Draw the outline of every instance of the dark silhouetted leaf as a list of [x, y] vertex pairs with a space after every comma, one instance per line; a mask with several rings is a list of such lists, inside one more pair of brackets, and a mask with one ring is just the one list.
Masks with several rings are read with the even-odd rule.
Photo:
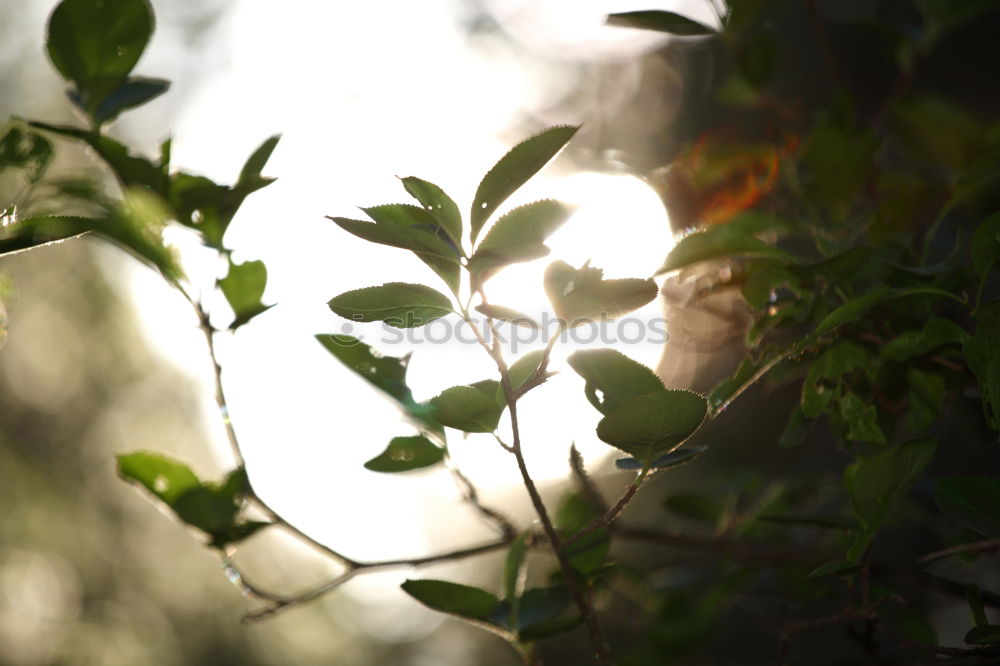
[[420, 580], [408, 579], [400, 586], [405, 592], [423, 604], [435, 610], [467, 619], [493, 624], [493, 615], [500, 602], [494, 594], [482, 589], [441, 580], [426, 579]]
[[874, 528], [882, 524], [911, 486], [918, 478], [933, 457], [936, 445], [932, 439], [917, 439], [895, 446], [874, 456], [860, 458], [845, 470], [844, 480], [855, 514], [865, 527]]
[[469, 270], [475, 273], [481, 273], [480, 279], [485, 280], [502, 267], [512, 263], [528, 261], [549, 255], [549, 248], [543, 244], [545, 240], [574, 213], [574, 208], [555, 200], [542, 200], [516, 208], [500, 218], [488, 232], [469, 261]]
[[964, 640], [967, 644], [980, 645], [991, 645], [1000, 643], [1000, 626], [994, 625], [984, 625], [972, 628], [965, 635]]
[[642, 10], [610, 14], [606, 21], [609, 25], [657, 31], [678, 36], [697, 36], [712, 35], [717, 32], [710, 27], [674, 12], [658, 10]]
[[359, 289], [340, 294], [329, 301], [329, 307], [340, 316], [356, 322], [367, 322], [382, 321], [391, 326], [398, 328], [406, 328], [419, 327], [453, 312], [452, 305], [448, 297], [425, 285], [397, 282], [391, 282], [384, 285]]
[[63, 0], [54, 10], [49, 20], [47, 46], [49, 56], [54, 66], [64, 78], [75, 85], [85, 109], [93, 116], [103, 101], [122, 85], [145, 49], [153, 30], [153, 14], [147, 0]]
[[422, 436], [394, 437], [383, 452], [365, 463], [363, 467], [374, 472], [395, 473], [419, 469], [434, 465], [442, 461], [444, 457], [444, 450]]
[[678, 390], [666, 390], [639, 396], [626, 402], [603, 418], [598, 425], [597, 434], [601, 440], [630, 454], [644, 465], [651, 465], [653, 461], [668, 453], [698, 430], [706, 415], [707, 404], [704, 398], [690, 391]]
[[650, 369], [615, 350], [609, 349], [576, 351], [566, 359], [570, 365], [586, 382], [585, 392], [592, 405], [605, 415], [610, 413], [627, 401], [644, 394], [665, 390], [663, 383]]
[[934, 492], [935, 499], [942, 513], [955, 522], [965, 527], [990, 538], [1000, 538], [1000, 480], [991, 478], [976, 476], [955, 476], [938, 479]]
[[102, 101], [93, 115], [95, 124], [100, 125], [115, 119], [123, 112], [141, 105], [165, 93], [170, 88], [170, 82], [163, 79], [143, 77], [129, 77], [126, 81]]
[[470, 217], [470, 231], [473, 244], [486, 222], [495, 210], [515, 191], [552, 159], [577, 131], [578, 127], [558, 126], [546, 130], [518, 144], [496, 163], [481, 181], [473, 200]]
[[[653, 460], [648, 466], [651, 469], [663, 470], [682, 465], [692, 460], [706, 451], [708, 447], [691, 447], [668, 453]], [[643, 469], [646, 465], [634, 458], [622, 458], [616, 460], [615, 464], [619, 469], [631, 471]]]
[[447, 233], [455, 247], [461, 247], [462, 237], [462, 221], [460, 212], [454, 201], [438, 186], [430, 182], [414, 177], [407, 177], [401, 179], [405, 188], [430, 214], [435, 223]]
[[498, 383], [493, 381], [491, 386], [479, 385], [481, 386], [458, 386], [447, 389], [430, 401], [434, 417], [443, 425], [467, 432], [493, 432], [496, 428], [504, 406], [497, 401]]

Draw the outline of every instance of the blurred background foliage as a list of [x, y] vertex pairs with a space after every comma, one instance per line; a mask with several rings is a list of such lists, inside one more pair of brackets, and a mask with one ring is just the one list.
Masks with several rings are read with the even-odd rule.
[[[226, 469], [210, 453], [211, 416], [206, 420], [189, 380], [143, 342], [118, 279], [128, 258], [86, 238], [4, 258], [0, 316], [8, 341], [0, 368], [0, 664], [385, 664], [516, 663], [506, 646], [419, 609], [405, 610], [339, 594], [260, 625], [238, 624], [245, 602], [211, 553], [113, 477], [112, 453], [151, 448], [191, 462], [204, 477], [216, 478]], [[692, 209], [704, 220], [706, 195], [663, 165], [697, 162], [690, 150], [762, 143], [778, 147], [781, 160], [794, 153], [817, 219], [828, 226], [817, 242], [836, 246], [838, 233], [858, 219], [854, 201], [879, 202], [867, 243], [892, 242], [922, 210], [936, 210], [953, 190], [955, 174], [975, 170], [997, 145], [996, 59], [990, 54], [999, 12], [988, 3], [970, 2], [963, 11], [934, 2], [769, 3], [744, 1], [745, 40], [683, 40], [653, 51], [601, 58], [539, 46], [537, 36], [499, 3], [456, 3], [469, 40], [488, 35], [525, 60], [525, 70], [573, 74], [571, 85], [543, 98], [507, 130], [513, 136], [569, 116], [586, 122], [572, 157], [580, 167], [621, 170], [647, 175], [666, 195], [675, 228], [687, 229]], [[599, 592], [608, 634], [630, 664], [773, 663], [782, 621], [807, 609], [814, 615], [837, 612], [843, 590], [834, 582], [805, 585], [802, 578], [819, 563], [808, 559], [768, 569], [770, 554], [719, 541], [711, 559], [696, 549], [659, 549], [622, 540], [615, 543], [615, 586]], [[703, 466], [657, 480], [629, 509], [628, 520], [687, 530], [708, 540], [724, 531], [759, 543], [779, 542], [777, 529], [758, 517], [807, 506], [825, 510], [842, 506], [839, 472], [855, 453], [836, 446], [836, 434], [811, 432], [809, 445], [775, 452], [775, 443], [799, 400], [801, 373], [791, 372], [778, 386], [750, 391], [723, 421], [706, 428], [699, 442], [712, 446]], [[885, 611], [892, 638], [958, 644], [969, 623], [962, 585], [973, 580], [988, 591], [1000, 583], [989, 564], [948, 562], [942, 575], [892, 571], [897, 555], [969, 539], [971, 535], [921, 516], [934, 505], [927, 479], [914, 487], [915, 502], [879, 542], [883, 580], [918, 589], [908, 604]], [[116, 135], [151, 155], [184, 106], [187, 92], [220, 58], [212, 36], [229, 3], [155, 2], [159, 27], [150, 58], [175, 87], [160, 103], [115, 126]], [[0, 7], [1, 117], [13, 114], [59, 123], [73, 120], [58, 79], [39, 53], [48, 3]], [[991, 438], [973, 401], [958, 399], [934, 426], [950, 449], [930, 473], [996, 473], [997, 455], [982, 448]], [[864, 640], [844, 640], [855, 627], [831, 622], [808, 633], [789, 657], [791, 663], [921, 663], [892, 651], [873, 652]], [[244, 557], [273, 584], [294, 589], [330, 573], [322, 562], [287, 541], [256, 539]], [[587, 663], [589, 648], [578, 633], [543, 644], [546, 663]], [[890, 109], [899, 154], [878, 154], [884, 168], [871, 193], [866, 190], [877, 143], [867, 128], [879, 129]], [[841, 536], [820, 537], [807, 526], [781, 532], [784, 546], [843, 546]], [[782, 211], [781, 189], [762, 178], [759, 193], [734, 206]], [[957, 213], [956, 230], [997, 207], [996, 190], [989, 190]], [[52, 173], [72, 175], [92, 168], [81, 153], [58, 151]], [[727, 363], [690, 379], [706, 390], [735, 368]], [[555, 487], [550, 498], [572, 522], [575, 498]], [[470, 576], [492, 581], [496, 558], [465, 568]], [[23, 196], [23, 183], [0, 179], [3, 203]], [[944, 258], [956, 234], [943, 234], [924, 254]], [[945, 18], [931, 35], [918, 8], [925, 7]], [[597, 479], [613, 494], [614, 477]]]

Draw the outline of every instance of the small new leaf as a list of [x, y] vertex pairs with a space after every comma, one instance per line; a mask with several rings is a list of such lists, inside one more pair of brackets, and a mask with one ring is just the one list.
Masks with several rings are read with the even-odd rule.
[[227, 276], [219, 280], [219, 286], [234, 312], [234, 318], [229, 328], [234, 330], [271, 307], [263, 305], [261, 301], [267, 282], [267, 272], [264, 263], [258, 260], [235, 265], [230, 259], [229, 270]]
[[544, 243], [545, 239], [563, 224], [574, 213], [574, 208], [555, 200], [542, 200], [516, 208], [499, 219], [484, 237], [469, 261], [469, 270], [480, 275], [480, 280], [486, 280], [504, 266], [514, 263], [528, 261], [547, 256], [550, 250]]

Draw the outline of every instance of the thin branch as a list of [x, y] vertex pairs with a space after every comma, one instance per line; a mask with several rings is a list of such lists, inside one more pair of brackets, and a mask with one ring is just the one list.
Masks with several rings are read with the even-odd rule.
[[706, 418], [709, 420], [713, 420], [726, 410], [734, 401], [773, 368], [797, 352], [801, 351], [796, 344], [788, 348], [771, 358], [767, 361], [759, 368], [749, 378], [727, 397], [724, 401], [714, 408], [710, 408]]
[[244, 617], [244, 621], [255, 621], [267, 618], [291, 607], [300, 605], [316, 599], [338, 588], [356, 576], [377, 571], [396, 568], [417, 567], [438, 563], [463, 559], [487, 553], [507, 547], [514, 539], [505, 538], [475, 546], [458, 549], [421, 557], [366, 562], [356, 561], [348, 565], [346, 570], [329, 581], [299, 594], [288, 597], [260, 593], [258, 588], [253, 591], [258, 595], [273, 602], [265, 607], [247, 613]]
[[[498, 343], [491, 347], [483, 338], [476, 326], [472, 324], [481, 345], [495, 362], [501, 377], [501, 382], [510, 416], [513, 441], [511, 445], [511, 452], [515, 457], [522, 480], [559, 564], [565, 584], [583, 619], [599, 662], [605, 666], [613, 666], [610, 649], [602, 633], [593, 608], [580, 587], [568, 556], [528, 469], [521, 448], [521, 442], [517, 411], [517, 396], [511, 384], [509, 370]], [[541, 366], [545, 366], [554, 342], [549, 340]], [[481, 284], [474, 284], [484, 305], [487, 300]], [[487, 319], [495, 342], [499, 339], [491, 319]], [[466, 320], [472, 323], [465, 311]]]
[[565, 546], [569, 547], [587, 535], [595, 531], [612, 525], [620, 516], [626, 506], [633, 498], [647, 476], [649, 471], [644, 469], [628, 487], [616, 503], [601, 516], [566, 539]]
[[916, 565], [921, 566], [956, 555], [969, 554], [979, 554], [1000, 552], [1000, 539], [992, 539], [958, 545], [929, 553], [916, 560]]
[[502, 513], [483, 504], [480, 500], [478, 490], [468, 477], [454, 464], [450, 457], [446, 457], [446, 464], [462, 493], [465, 500], [488, 521], [494, 524], [503, 536], [508, 539], [513, 540], [518, 533], [518, 529], [511, 519]]

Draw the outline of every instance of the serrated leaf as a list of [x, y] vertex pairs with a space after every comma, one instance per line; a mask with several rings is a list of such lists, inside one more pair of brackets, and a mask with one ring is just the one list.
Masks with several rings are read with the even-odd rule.
[[437, 421], [443, 425], [467, 432], [478, 432], [483, 433], [494, 432], [504, 407], [497, 402], [497, 382], [493, 382], [492, 389], [484, 386], [458, 386], [447, 389], [430, 400], [433, 415]]
[[153, 14], [148, 2], [144, 0], [63, 0], [54, 10], [48, 22], [47, 49], [52, 63], [62, 76], [76, 86], [85, 110], [93, 116], [103, 101], [123, 84], [145, 49], [153, 30]]
[[445, 451], [423, 436], [394, 437], [382, 453], [366, 462], [363, 466], [370, 471], [386, 473], [399, 473], [428, 467], [443, 461]]
[[565, 126], [558, 126], [546, 130], [518, 144], [499, 160], [483, 178], [478, 188], [473, 201], [470, 216], [470, 229], [471, 239], [474, 244], [480, 231], [494, 211], [515, 191], [536, 173], [555, 156], [577, 131], [579, 127]]
[[392, 282], [378, 286], [363, 288], [343, 293], [330, 300], [328, 304], [332, 311], [340, 316], [355, 322], [366, 322], [382, 321], [391, 326], [398, 328], [406, 328], [419, 327], [453, 312], [451, 301], [444, 295], [429, 287], [417, 284], [398, 282]]
[[706, 415], [707, 404], [704, 398], [690, 391], [678, 390], [665, 390], [636, 397], [624, 403], [600, 421], [597, 428], [598, 437], [603, 441], [631, 455], [644, 465], [649, 465], [658, 458], [670, 452], [699, 429]]
[[939, 479], [935, 486], [934, 495], [938, 506], [943, 514], [957, 523], [989, 538], [1000, 538], [1000, 480], [981, 476], [955, 476]]
[[626, 279], [604, 280], [602, 270], [585, 265], [578, 270], [563, 261], [555, 261], [545, 271], [544, 282], [546, 292], [558, 318], [569, 328], [591, 321], [609, 319], [639, 308], [655, 299], [658, 292], [656, 284], [652, 279]]
[[567, 204], [552, 200], [542, 200], [515, 208], [499, 219], [490, 229], [469, 260], [469, 271], [480, 274], [480, 280], [486, 280], [501, 268], [509, 264], [537, 259], [548, 255], [550, 250], [543, 242], [572, 215], [575, 209]]
[[645, 464], [634, 458], [626, 458], [616, 459], [615, 466], [619, 469], [630, 471], [636, 471], [641, 470], [647, 467], [654, 470], [663, 470], [679, 466], [692, 460], [706, 451], [708, 447], [691, 447], [671, 452], [657, 458], [650, 463]]
[[[394, 213], [403, 206], [381, 206], [367, 209], [365, 211], [377, 221], [373, 223], [339, 217], [328, 217], [344, 230], [369, 242], [410, 250], [441, 277], [453, 292], [457, 293], [460, 283], [460, 273], [459, 254], [454, 246], [434, 235], [433, 230], [426, 225], [413, 222], [413, 218]], [[407, 206], [415, 211], [423, 214], [423, 209]]]
[[618, 351], [610, 349], [579, 350], [568, 357], [567, 362], [586, 382], [585, 390], [588, 399], [595, 408], [606, 415], [633, 398], [646, 394], [666, 390], [658, 376], [645, 366], [635, 361]]
[[438, 186], [433, 183], [414, 177], [406, 177], [401, 179], [405, 189], [430, 213], [433, 219], [448, 235], [455, 247], [461, 247], [462, 237], [462, 221], [460, 212], [454, 201]]
[[244, 324], [257, 315], [267, 310], [271, 306], [264, 306], [261, 301], [267, 283], [267, 272], [264, 263], [258, 260], [235, 265], [230, 258], [229, 269], [226, 277], [219, 280], [219, 286], [234, 312], [234, 320], [230, 325], [230, 329], [235, 329]]
[[170, 86], [170, 82], [164, 79], [144, 77], [130, 77], [100, 103], [93, 115], [94, 121], [98, 126], [116, 119], [122, 112], [138, 107], [167, 92]]
[[642, 10], [609, 14], [606, 20], [608, 25], [649, 30], [680, 36], [700, 36], [717, 34], [715, 30], [701, 23], [674, 12], [658, 10]]
[[668, 255], [660, 269], [656, 271], [655, 275], [682, 269], [704, 261], [739, 256], [773, 259], [789, 264], [794, 263], [794, 257], [766, 242], [758, 238], [758, 234], [786, 227], [784, 223], [774, 218], [757, 213], [747, 212], [722, 225], [718, 225], [686, 235], [678, 241]]
[[808, 343], [820, 335], [859, 318], [877, 305], [887, 301], [915, 295], [929, 295], [947, 298], [963, 303], [963, 299], [947, 291], [931, 287], [917, 287], [893, 289], [888, 287], [881, 287], [839, 307], [827, 315], [807, 339]]
[[420, 580], [408, 579], [400, 586], [404, 591], [421, 603], [435, 610], [467, 619], [494, 624], [493, 615], [501, 601], [493, 594], [483, 589], [441, 580], [425, 579]]
[[912, 485], [919, 477], [934, 455], [936, 443], [929, 439], [917, 439], [898, 445], [874, 456], [860, 458], [845, 470], [844, 480], [855, 514], [866, 528], [874, 528], [882, 524]]
[[[525, 385], [530, 379], [536, 375], [539, 367], [545, 356], [544, 350], [534, 350], [523, 355], [509, 367], [508, 372], [512, 389], [515, 393]], [[499, 398], [504, 404], [506, 400], [502, 387], [499, 387], [500, 393]]]
[[474, 307], [477, 311], [495, 320], [508, 322], [514, 325], [523, 326], [535, 330], [541, 330], [541, 325], [531, 317], [517, 310], [502, 306], [481, 304]]

